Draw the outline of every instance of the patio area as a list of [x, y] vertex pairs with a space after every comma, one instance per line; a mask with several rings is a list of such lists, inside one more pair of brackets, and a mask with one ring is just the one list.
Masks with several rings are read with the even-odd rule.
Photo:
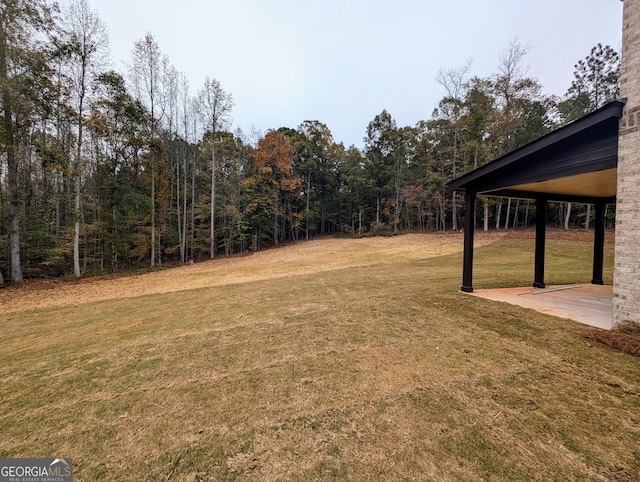
[[549, 286], [543, 289], [538, 289], [529, 287], [513, 288], [487, 289], [475, 290], [471, 295], [491, 300], [504, 302], [523, 307], [554, 316], [569, 319], [584, 324], [606, 330], [612, 330], [613, 286], [586, 284], [575, 285]]

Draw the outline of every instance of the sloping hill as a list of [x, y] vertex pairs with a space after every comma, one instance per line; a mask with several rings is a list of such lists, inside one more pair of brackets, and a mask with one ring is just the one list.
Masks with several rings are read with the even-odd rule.
[[[0, 393], [0, 457], [72, 456], [77, 480], [636, 480], [640, 474], [640, 359], [588, 344], [584, 337], [590, 330], [581, 325], [459, 293], [461, 258], [460, 236], [410, 236], [356, 240], [326, 239], [253, 255], [120, 279], [55, 284], [49, 290], [17, 289], [2, 294], [5, 303], [23, 307], [1, 315]], [[508, 274], [508, 283], [530, 283], [532, 240], [500, 236], [479, 240], [476, 262], [477, 284], [495, 283], [496, 274]], [[558, 239], [549, 241], [549, 278], [590, 277], [590, 242]]]
[[[75, 305], [82, 303], [147, 295], [278, 278], [295, 275], [310, 274], [338, 269], [384, 263], [400, 262], [424, 259], [459, 252], [462, 248], [462, 236], [455, 234], [411, 234], [400, 237], [385, 238], [341, 239], [330, 238], [309, 241], [256, 253], [245, 257], [224, 258], [133, 276], [89, 278], [78, 281], [32, 281], [21, 287], [0, 291], [0, 312], [10, 313], [33, 309]], [[496, 237], [483, 236], [479, 241], [481, 246]]]

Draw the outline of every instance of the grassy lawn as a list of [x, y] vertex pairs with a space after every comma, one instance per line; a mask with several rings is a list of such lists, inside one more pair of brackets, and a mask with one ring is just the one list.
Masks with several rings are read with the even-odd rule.
[[[460, 235], [409, 235], [387, 238], [318, 240], [238, 258], [217, 261], [140, 276], [78, 284], [61, 283], [38, 291], [37, 284], [0, 293], [2, 346], [0, 353], [0, 457], [73, 457], [75, 480], [461, 480], [638, 480], [640, 476], [640, 359], [590, 344], [583, 336], [594, 329], [513, 306], [460, 294], [462, 259]], [[533, 240], [495, 237], [479, 239], [474, 273], [476, 288], [530, 285], [533, 275]], [[591, 278], [591, 242], [579, 240], [548, 239], [546, 283], [587, 283]], [[607, 246], [607, 282], [611, 282], [612, 246]]]

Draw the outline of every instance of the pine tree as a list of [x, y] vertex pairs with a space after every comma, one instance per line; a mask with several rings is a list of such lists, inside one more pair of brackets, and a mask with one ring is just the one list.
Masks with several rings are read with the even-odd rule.
[[575, 64], [574, 79], [563, 100], [558, 106], [558, 110], [564, 122], [569, 122], [583, 116], [610, 101], [617, 99], [619, 95], [620, 55], [610, 46], [603, 46], [599, 43], [592, 48], [589, 55]]

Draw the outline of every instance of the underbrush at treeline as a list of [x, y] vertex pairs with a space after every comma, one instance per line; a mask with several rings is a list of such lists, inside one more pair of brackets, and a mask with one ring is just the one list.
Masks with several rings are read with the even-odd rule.
[[[82, 278], [87, 278], [135, 274], [142, 274], [159, 270], [206, 261], [210, 258], [207, 252], [202, 252], [198, 257], [182, 262], [174, 256], [170, 257], [150, 268], [148, 259], [129, 260], [125, 263], [120, 263], [116, 269], [106, 266], [101, 262], [92, 258], [83, 259]], [[64, 267], [69, 265], [68, 255], [59, 259], [57, 263], [52, 261], [39, 263], [32, 261], [24, 271], [24, 278], [28, 280], [45, 279], [58, 279], [68, 281], [76, 277]], [[386, 237], [408, 234], [407, 230], [395, 232], [387, 225], [378, 225], [374, 224], [370, 229], [359, 233], [344, 229], [339, 233], [322, 236], [311, 236], [310, 240], [328, 237], [350, 239], [356, 239], [381, 236]], [[233, 250], [217, 252], [216, 259], [247, 256], [259, 251], [287, 246], [295, 243], [307, 241], [303, 235], [300, 239], [282, 241], [276, 245], [266, 243], [258, 249]], [[578, 241], [591, 241], [594, 233], [581, 227], [567, 230], [558, 228], [548, 230], [548, 238], [553, 239], [572, 239]], [[532, 238], [535, 234], [531, 226], [526, 227], [521, 226], [516, 229], [491, 229], [486, 233], [478, 226], [476, 236], [493, 235], [527, 239]], [[429, 233], [439, 236], [452, 236], [459, 235], [460, 231], [454, 232], [447, 230]], [[31, 246], [25, 252], [28, 260], [32, 256], [37, 247]], [[607, 230], [607, 242], [613, 242], [614, 230]], [[8, 279], [6, 285], [12, 285]]]

